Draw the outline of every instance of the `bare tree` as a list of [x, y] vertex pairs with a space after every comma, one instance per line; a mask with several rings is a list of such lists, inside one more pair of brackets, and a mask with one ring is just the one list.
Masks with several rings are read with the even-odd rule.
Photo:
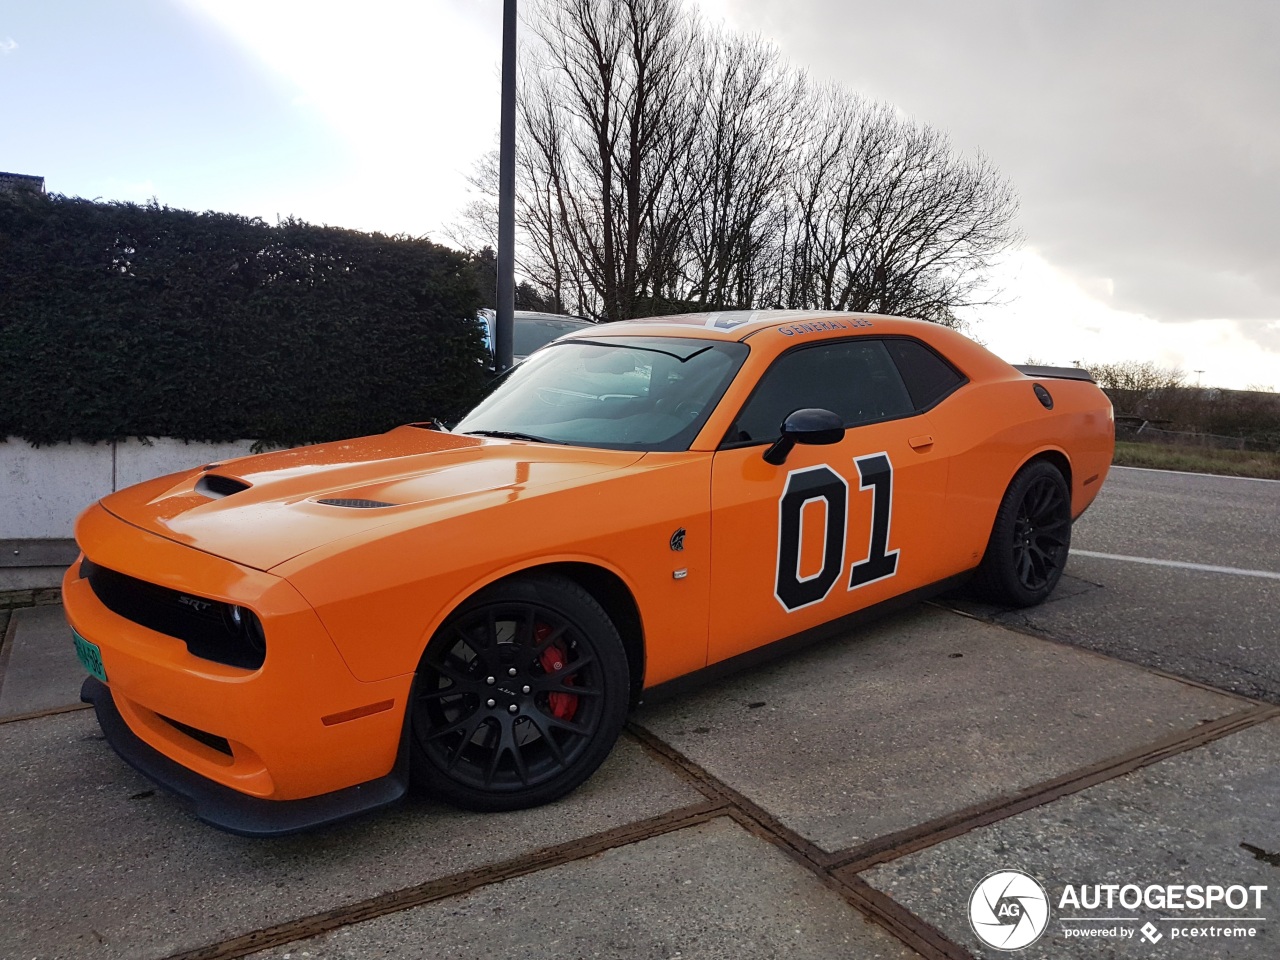
[[808, 127], [790, 185], [788, 232], [791, 239], [784, 256], [788, 305], [828, 309], [848, 309], [849, 291], [864, 269], [860, 219], [874, 185], [874, 179], [887, 138], [888, 109], [867, 106], [862, 100], [836, 87], [818, 88], [807, 105]]
[[[814, 87], [767, 43], [707, 30], [675, 0], [539, 0], [530, 18], [534, 39], [524, 51], [519, 112], [517, 205], [518, 269], [544, 300], [564, 309], [610, 320], [682, 309], [777, 306], [903, 313], [951, 323], [955, 307], [971, 306], [989, 263], [1017, 240], [1015, 192], [984, 157], [961, 158], [942, 134], [834, 86]], [[496, 164], [486, 158], [472, 180], [483, 196], [467, 210], [464, 243], [476, 248], [492, 242], [496, 220]]]
[[538, 258], [554, 277], [571, 272], [581, 289], [580, 297], [608, 320], [634, 316], [638, 306], [670, 272], [681, 229], [682, 166], [697, 126], [698, 102], [686, 81], [688, 63], [698, 46], [698, 26], [683, 15], [675, 0], [560, 0], [539, 5], [534, 27], [541, 44], [532, 50], [524, 86], [528, 102], [522, 126], [536, 142], [527, 165], [526, 184], [545, 196], [538, 211], [542, 224]]
[[819, 89], [808, 115], [814, 118], [793, 183], [790, 223], [794, 237], [787, 251], [789, 304], [796, 306], [912, 315], [949, 323], [956, 307], [974, 305], [973, 295], [991, 261], [1018, 240], [1013, 224], [1018, 204], [1012, 188], [981, 155], [975, 161], [956, 156], [945, 135], [902, 118], [888, 105], [871, 103], [838, 88]]
[[806, 85], [804, 77], [788, 68], [774, 47], [757, 40], [716, 33], [703, 44], [704, 57], [696, 66], [696, 89], [704, 104], [703, 119], [692, 146], [685, 185], [688, 202], [684, 215], [687, 228], [681, 286], [671, 296], [712, 309], [780, 302], [779, 273], [772, 251], [783, 227], [785, 184], [804, 129], [800, 119]]

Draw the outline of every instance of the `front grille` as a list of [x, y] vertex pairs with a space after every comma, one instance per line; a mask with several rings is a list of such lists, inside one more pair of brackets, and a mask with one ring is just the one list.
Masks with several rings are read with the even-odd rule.
[[156, 714], [161, 719], [188, 737], [197, 741], [232, 758], [233, 752], [227, 739], [199, 729], [162, 715]]
[[254, 669], [261, 667], [265, 659], [265, 643], [260, 624], [255, 614], [245, 608], [167, 588], [107, 569], [85, 558], [79, 574], [86, 579], [101, 602], [114, 613], [139, 625], [182, 641], [193, 656], [235, 667]]

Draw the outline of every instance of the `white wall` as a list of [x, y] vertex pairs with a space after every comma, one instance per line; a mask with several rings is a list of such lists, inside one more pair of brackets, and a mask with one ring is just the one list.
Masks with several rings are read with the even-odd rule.
[[71, 539], [75, 517], [93, 502], [111, 492], [154, 477], [249, 453], [252, 440], [221, 444], [189, 443], [168, 438], [156, 438], [148, 445], [134, 439], [118, 443], [61, 443], [35, 448], [22, 439], [12, 437], [0, 443], [0, 539]]

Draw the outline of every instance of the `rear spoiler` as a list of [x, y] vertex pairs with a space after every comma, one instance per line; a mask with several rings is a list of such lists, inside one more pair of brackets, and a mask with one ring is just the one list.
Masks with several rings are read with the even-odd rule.
[[1028, 377], [1041, 379], [1046, 378], [1076, 380], [1090, 382], [1095, 382], [1091, 373], [1087, 369], [1031, 365], [1014, 365], [1014, 368]]

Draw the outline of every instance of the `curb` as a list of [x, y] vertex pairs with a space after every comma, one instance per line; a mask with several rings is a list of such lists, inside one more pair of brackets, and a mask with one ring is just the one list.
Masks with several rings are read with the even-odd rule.
[[11, 611], [18, 608], [56, 604], [61, 603], [61, 587], [56, 587], [8, 590], [0, 590], [0, 611]]

